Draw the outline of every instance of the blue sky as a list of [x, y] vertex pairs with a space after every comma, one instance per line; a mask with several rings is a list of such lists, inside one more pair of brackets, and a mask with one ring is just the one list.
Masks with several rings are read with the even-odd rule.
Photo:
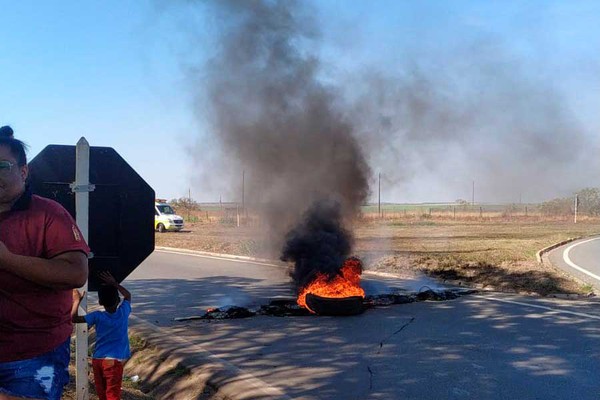
[[160, 18], [154, 5], [142, 1], [74, 2], [3, 2], [0, 29], [0, 121], [13, 126], [17, 137], [30, 145], [30, 159], [49, 144], [74, 144], [84, 135], [91, 145], [113, 147], [153, 186], [159, 196], [180, 197], [187, 191], [186, 158], [180, 141], [195, 132], [195, 120], [190, 112], [189, 98], [183, 89], [183, 76], [176, 57], [162, 38], [166, 35], [155, 27]]
[[[76, 1], [49, 2], [0, 0], [0, 124], [12, 124], [18, 137], [30, 145], [30, 159], [48, 144], [75, 144], [82, 135], [93, 145], [114, 147], [154, 189], [160, 198], [185, 197], [190, 189], [193, 197], [201, 201], [217, 201], [221, 193], [206, 190], [193, 180], [194, 166], [189, 157], [189, 149], [202, 142], [209, 127], [194, 103], [194, 86], [202, 83], [202, 62], [212, 55], [211, 26], [220, 23], [207, 14], [200, 1], [177, 8], [158, 1], [132, 0], [84, 2]], [[449, 54], [464, 43], [489, 38], [499, 41], [511, 57], [518, 59], [521, 67], [543, 77], [560, 93], [587, 135], [597, 135], [600, 85], [600, 27], [597, 23], [600, 7], [598, 2], [568, 1], [386, 1], [330, 0], [311, 3], [317, 14], [322, 36], [317, 49], [324, 62], [323, 78], [334, 80], [339, 76], [350, 76], [367, 68], [390, 70], [413, 54]], [[470, 195], [471, 178], [465, 178], [452, 192], [431, 190], [431, 183], [419, 188], [409, 181], [396, 191], [388, 191], [388, 201], [449, 201]], [[187, 32], [192, 27], [201, 33], [191, 42]], [[423, 58], [430, 68], [435, 68], [435, 56]], [[196, 68], [196, 80], [190, 78], [190, 68]]]

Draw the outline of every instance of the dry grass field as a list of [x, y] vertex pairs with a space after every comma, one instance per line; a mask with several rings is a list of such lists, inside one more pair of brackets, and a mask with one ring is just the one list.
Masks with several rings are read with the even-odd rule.
[[407, 269], [420, 271], [437, 279], [460, 281], [468, 285], [489, 286], [498, 290], [540, 293], [544, 295], [552, 293], [583, 293], [589, 289], [551, 267], [538, 264], [535, 257], [538, 250], [566, 239], [591, 235], [600, 233], [600, 222], [590, 220], [576, 224], [559, 221], [530, 221], [523, 220], [465, 221], [432, 220], [407, 222], [399, 221], [387, 221], [362, 224], [355, 228], [357, 253], [367, 260], [368, 268], [390, 272], [400, 272]]
[[[373, 214], [362, 217], [352, 228], [355, 235], [354, 253], [363, 259], [367, 269], [389, 272], [419, 271], [433, 277], [443, 280], [461, 281], [465, 285], [489, 286], [503, 291], [535, 292], [543, 295], [553, 293], [584, 293], [590, 289], [551, 267], [540, 265], [536, 262], [535, 255], [538, 250], [565, 239], [600, 234], [600, 219], [581, 218], [577, 224], [565, 219], [544, 219], [539, 216], [514, 216], [502, 214], [479, 219], [477, 215], [467, 216], [457, 219], [442, 215], [413, 215], [379, 219]], [[185, 232], [156, 234], [156, 245], [213, 252], [264, 257], [274, 257], [267, 252], [268, 246], [259, 226], [253, 224], [237, 227], [235, 223], [225, 223], [209, 215], [206, 219], [197, 218], [197, 222], [187, 224]]]

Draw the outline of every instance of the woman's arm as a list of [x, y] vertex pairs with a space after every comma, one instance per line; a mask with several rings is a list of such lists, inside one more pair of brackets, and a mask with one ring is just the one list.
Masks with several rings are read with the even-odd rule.
[[58, 289], [68, 289], [77, 288], [83, 286], [87, 280], [88, 272], [88, 259], [85, 253], [78, 251], [74, 251], [66, 252], [50, 259], [18, 255], [10, 252], [4, 243], [0, 241], [0, 269], [8, 272], [43, 286]]

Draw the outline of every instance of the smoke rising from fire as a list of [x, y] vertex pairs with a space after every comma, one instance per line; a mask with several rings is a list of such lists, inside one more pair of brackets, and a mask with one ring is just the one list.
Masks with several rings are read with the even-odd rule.
[[591, 172], [597, 170], [599, 160], [584, 148], [598, 148], [598, 143], [577, 118], [557, 84], [543, 66], [536, 68], [515, 56], [498, 39], [475, 43], [463, 43], [447, 53], [427, 54], [416, 51], [393, 72], [376, 72], [372, 69], [350, 80], [360, 83], [352, 88], [354, 122], [368, 148], [369, 160], [374, 170], [383, 171], [388, 198], [402, 196], [408, 202], [413, 191], [424, 197], [429, 193], [440, 193], [439, 188], [449, 188], [447, 194], [427, 196], [432, 201], [452, 201], [458, 198], [471, 200], [471, 182], [475, 180], [477, 192], [476, 201], [500, 202], [541, 201], [568, 194], [587, 186], [594, 186], [598, 181]]
[[[339, 96], [337, 90], [317, 80], [320, 65], [319, 60], [310, 50], [312, 41], [319, 36], [313, 21], [305, 16], [306, 9], [299, 2], [281, 1], [217, 1], [211, 5], [220, 22], [218, 34], [220, 46], [215, 57], [207, 65], [206, 81], [210, 121], [229, 170], [245, 171], [245, 202], [254, 212], [258, 211], [271, 230], [273, 248], [280, 250], [285, 232], [300, 221], [300, 216], [310, 206], [323, 209], [310, 217], [313, 224], [315, 215], [335, 218], [327, 228], [341, 228], [342, 221], [356, 215], [368, 195], [369, 168], [354, 134], [354, 127], [337, 108]], [[346, 254], [349, 250], [347, 242], [343, 248], [336, 251]], [[241, 184], [241, 174], [237, 174], [237, 186]]]
[[332, 201], [318, 201], [307, 210], [301, 223], [292, 229], [286, 236], [286, 241], [281, 258], [285, 261], [294, 261], [295, 268], [291, 275], [298, 289], [302, 288], [312, 281], [319, 272], [333, 278], [339, 271], [344, 262], [350, 253], [352, 245], [352, 234], [341, 225], [341, 212], [339, 203]]
[[[233, 159], [238, 160], [235, 193], [239, 199], [241, 169], [247, 170], [248, 201], [264, 204], [286, 190], [285, 198], [294, 197], [287, 176], [297, 176], [298, 166], [320, 132], [307, 135], [303, 147], [296, 142], [308, 129], [307, 117], [313, 118], [322, 105], [326, 118], [314, 122], [310, 128], [324, 127], [331, 116], [360, 142], [372, 171], [383, 173], [383, 201], [453, 201], [459, 198], [470, 200], [472, 180], [476, 182], [476, 201], [492, 202], [545, 201], [599, 183], [594, 173], [600, 166], [595, 153], [600, 147], [595, 133], [600, 126], [594, 114], [598, 104], [597, 56], [592, 50], [598, 39], [588, 41], [586, 47], [567, 44], [564, 32], [576, 32], [577, 15], [564, 11], [564, 21], [554, 18], [552, 6], [535, 8], [539, 18], [532, 20], [530, 7], [510, 6], [514, 16], [503, 31], [497, 27], [503, 17], [495, 5], [449, 5], [432, 8], [420, 3], [362, 3], [362, 12], [348, 22], [330, 6], [308, 2], [215, 2], [209, 14], [214, 16], [220, 52], [208, 68], [209, 74], [195, 75], [209, 84], [211, 95], [198, 101], [218, 106], [203, 107], [203, 117], [213, 117], [214, 137], [218, 137], [231, 172]], [[382, 9], [390, 6], [391, 32], [371, 31]], [[272, 212], [287, 220], [286, 206], [274, 206]], [[256, 129], [246, 134], [240, 128], [252, 120]], [[266, 178], [264, 172], [275, 167], [283, 172]], [[321, 197], [313, 192], [300, 195], [311, 200]], [[491, 11], [485, 20], [480, 9], [489, 7]], [[246, 162], [260, 158], [259, 166]], [[579, 34], [584, 36], [589, 28], [582, 27]], [[218, 168], [220, 178], [224, 170], [221, 163]], [[324, 154], [333, 146], [325, 144]], [[206, 166], [206, 154], [200, 160]], [[452, 18], [462, 12], [463, 18]], [[376, 180], [369, 176], [372, 187]]]
[[[372, 9], [385, 7], [370, 3], [352, 24], [336, 25], [337, 15], [330, 13], [322, 25], [311, 6], [323, 6], [315, 1], [227, 1], [201, 2], [217, 50], [204, 68], [191, 70], [197, 90], [197, 109], [203, 121], [210, 121], [210, 131], [193, 151], [200, 169], [196, 173], [198, 189], [209, 192], [211, 182], [226, 182], [231, 191], [223, 197], [241, 202], [242, 171], [245, 171], [245, 204], [262, 215], [272, 234], [273, 249], [281, 249], [284, 236], [311, 204], [326, 199], [340, 202], [340, 220], [353, 216], [368, 197], [369, 181], [376, 188], [375, 173], [381, 172], [383, 201], [438, 201], [471, 200], [471, 183], [476, 182], [475, 201], [497, 202], [540, 201], [566, 195], [587, 186], [597, 186], [598, 142], [593, 133], [599, 126], [596, 118], [592, 124], [582, 123], [577, 103], [565, 96], [565, 87], [579, 83], [577, 97], [598, 100], [578, 74], [598, 75], [587, 58], [553, 66], [547, 62], [556, 42], [534, 32], [547, 32], [548, 25], [534, 26], [529, 8], [504, 32], [486, 24], [462, 24], [456, 36], [451, 32], [457, 13], [446, 12], [457, 5], [432, 7], [411, 3], [400, 6], [398, 15], [388, 14], [395, 24], [390, 35], [368, 30]], [[343, 40], [330, 40], [326, 30], [334, 30]], [[488, 22], [500, 17], [491, 12]], [[536, 37], [545, 42], [545, 47], [539, 46]], [[389, 2], [387, 6], [394, 7], [402, 2]], [[597, 79], [589, 87], [598, 89]], [[551, 28], [558, 20], [550, 18]], [[206, 161], [214, 159], [209, 170]]]

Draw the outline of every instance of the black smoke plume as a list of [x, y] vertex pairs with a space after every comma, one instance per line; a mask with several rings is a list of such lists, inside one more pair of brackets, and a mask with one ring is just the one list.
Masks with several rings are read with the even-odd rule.
[[286, 242], [281, 257], [282, 261], [293, 261], [296, 267], [290, 274], [297, 288], [301, 289], [313, 280], [318, 272], [324, 274], [333, 279], [350, 253], [352, 246], [352, 234], [342, 226], [340, 204], [334, 201], [323, 200], [315, 203], [306, 211], [303, 221], [286, 235]]
[[[218, 28], [220, 48], [209, 64], [207, 78], [209, 115], [215, 135], [223, 154], [224, 168], [234, 171], [245, 171], [246, 203], [268, 225], [273, 251], [280, 254], [286, 233], [291, 229], [284, 251], [284, 258], [295, 261], [302, 260], [300, 269], [292, 274], [297, 281], [302, 281], [303, 270], [341, 268], [344, 257], [350, 252], [351, 234], [343, 228], [344, 223], [356, 216], [368, 195], [368, 179], [370, 171], [355, 135], [353, 126], [338, 108], [338, 89], [319, 80], [320, 62], [312, 44], [319, 36], [308, 8], [300, 1], [228, 1], [211, 2], [216, 16], [222, 23]], [[300, 217], [311, 206], [304, 222]]]

